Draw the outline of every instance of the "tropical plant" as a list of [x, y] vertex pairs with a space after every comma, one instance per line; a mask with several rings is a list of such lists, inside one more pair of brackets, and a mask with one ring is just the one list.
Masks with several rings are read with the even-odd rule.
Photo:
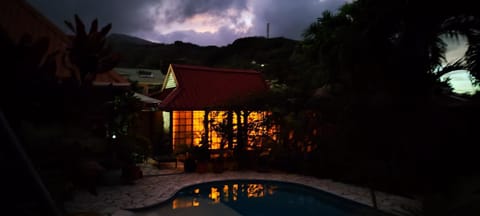
[[111, 137], [115, 136], [116, 137], [128, 135], [132, 126], [133, 126], [138, 115], [141, 110], [141, 104], [139, 98], [135, 97], [135, 92], [131, 91], [127, 91], [119, 95], [114, 96], [113, 100], [108, 102], [110, 108], [108, 126], [108, 135]]
[[106, 37], [113, 25], [108, 24], [99, 30], [98, 27], [98, 20], [96, 19], [92, 21], [89, 32], [87, 32], [83, 21], [75, 14], [74, 19], [75, 26], [70, 21], [65, 21], [65, 23], [70, 30], [75, 34], [72, 39], [70, 47], [67, 50], [69, 59], [78, 69], [79, 73], [77, 78], [81, 84], [89, 85], [94, 81], [97, 74], [107, 72], [114, 68], [118, 62], [119, 56], [113, 53], [109, 46], [106, 43]]
[[[434, 167], [426, 163], [420, 166], [410, 165], [422, 161], [422, 149], [430, 142], [434, 143], [451, 144], [447, 141], [436, 138], [437, 129], [445, 127], [471, 131], [466, 125], [447, 125], [450, 121], [441, 121], [439, 125], [436, 119], [443, 119], [443, 108], [450, 105], [442, 94], [451, 90], [446, 81], [441, 79], [442, 75], [454, 70], [467, 69], [475, 77], [478, 58], [479, 26], [480, 15], [469, 2], [462, 0], [453, 4], [438, 4], [432, 1], [415, 1], [395, 0], [391, 1], [371, 0], [359, 0], [348, 3], [335, 12], [326, 12], [305, 31], [300, 54], [304, 53], [311, 64], [305, 71], [302, 84], [312, 82], [308, 79], [321, 79], [310, 90], [324, 86], [341, 86], [339, 94], [333, 93], [332, 88], [325, 88], [332, 97], [328, 100], [333, 101], [337, 108], [333, 115], [338, 116], [336, 125], [340, 134], [337, 141], [338, 145], [328, 150], [337, 152], [336, 157], [350, 160], [345, 162], [337, 160], [335, 165], [341, 166], [341, 162], [353, 167], [364, 159], [348, 152], [363, 152], [370, 157], [388, 164], [383, 172], [384, 178], [381, 184], [391, 181], [399, 187], [410, 177]], [[444, 38], [456, 40], [462, 36], [466, 37], [468, 48], [465, 58], [450, 64], [445, 63], [446, 45]], [[422, 187], [419, 181], [411, 184], [412, 187]], [[305, 107], [302, 103], [296, 103], [297, 110]], [[443, 178], [451, 177], [442, 172], [437, 174]], [[405, 180], [391, 180], [400, 175]], [[329, 103], [324, 100], [319, 105], [324, 106]], [[358, 175], [349, 175], [350, 181]], [[440, 6], [433, 10], [432, 5]], [[418, 169], [414, 172], [406, 171]], [[432, 127], [421, 127], [427, 125]]]
[[[337, 13], [326, 12], [305, 31], [303, 43], [308, 55], [317, 62], [320, 73], [325, 74], [323, 78], [325, 83], [334, 83], [339, 81], [356, 92], [368, 92], [381, 90], [390, 92], [399, 96], [404, 95], [408, 98], [416, 97], [428, 93], [430, 89], [440, 83], [439, 76], [432, 76], [445, 62], [446, 42], [442, 39], [446, 36], [455, 39], [462, 35], [466, 36], [469, 46], [465, 60], [465, 64], [456, 64], [475, 73], [479, 38], [478, 13], [469, 8], [469, 4], [465, 2], [459, 3], [452, 7], [448, 7], [443, 5], [427, 16], [425, 14], [429, 6], [423, 2], [415, 2], [399, 0], [386, 2], [375, 0], [360, 0], [345, 5], [339, 9]], [[409, 88], [404, 88], [405, 83], [409, 83]]]

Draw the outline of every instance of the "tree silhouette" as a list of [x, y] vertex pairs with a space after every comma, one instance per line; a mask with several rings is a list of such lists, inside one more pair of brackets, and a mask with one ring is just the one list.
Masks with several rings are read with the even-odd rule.
[[70, 30], [75, 34], [72, 39], [70, 46], [67, 50], [70, 61], [78, 68], [79, 72], [78, 78], [80, 83], [89, 85], [94, 81], [97, 74], [107, 72], [114, 68], [118, 62], [119, 56], [113, 53], [109, 46], [106, 45], [106, 37], [112, 26], [110, 23], [99, 30], [98, 25], [98, 20], [96, 19], [92, 21], [89, 32], [87, 32], [83, 21], [76, 14], [74, 17], [75, 25], [68, 21], [64, 22]]
[[[360, 0], [345, 5], [339, 9], [337, 13], [326, 12], [306, 29], [304, 36], [303, 47], [318, 69], [313, 73], [321, 73], [325, 83], [331, 83], [340, 82], [351, 89], [353, 93], [382, 91], [389, 92], [399, 99], [407, 101], [417, 97], [419, 101], [439, 86], [444, 86], [436, 73], [442, 68], [442, 73], [448, 73], [447, 69], [468, 69], [473, 76], [478, 76], [479, 30], [479, 14], [470, 8], [470, 4], [463, 1], [455, 5], [420, 2], [397, 0], [387, 2], [375, 0]], [[459, 36], [466, 36], [469, 46], [464, 60], [455, 63], [455, 67], [445, 67], [446, 44], [443, 38], [459, 39]], [[435, 10], [431, 10], [431, 4], [438, 5]], [[424, 11], [433, 11], [427, 15]]]

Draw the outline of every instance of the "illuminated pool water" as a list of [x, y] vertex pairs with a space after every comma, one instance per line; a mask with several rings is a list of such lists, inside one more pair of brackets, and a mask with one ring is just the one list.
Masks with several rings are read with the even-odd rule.
[[150, 216], [161, 215], [220, 215], [224, 216], [231, 215], [292, 215], [301, 216], [316, 215], [328, 216], [377, 215], [390, 215], [362, 204], [309, 187], [301, 185], [274, 181], [246, 180], [229, 180], [227, 181], [221, 181], [205, 183], [191, 186], [181, 190], [170, 200], [160, 205], [137, 211], [136, 215]]

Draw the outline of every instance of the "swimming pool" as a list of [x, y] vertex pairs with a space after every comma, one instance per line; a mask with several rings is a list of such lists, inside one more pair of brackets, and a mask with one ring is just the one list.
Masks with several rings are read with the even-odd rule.
[[199, 184], [187, 187], [179, 191], [176, 195], [166, 202], [156, 206], [136, 211], [136, 215], [150, 216], [161, 215], [220, 215], [224, 216], [231, 215], [296, 215], [300, 216], [307, 215], [337, 216], [366, 215], [390, 215], [367, 206], [332, 194], [309, 187], [297, 184], [274, 181], [256, 180], [226, 180]]

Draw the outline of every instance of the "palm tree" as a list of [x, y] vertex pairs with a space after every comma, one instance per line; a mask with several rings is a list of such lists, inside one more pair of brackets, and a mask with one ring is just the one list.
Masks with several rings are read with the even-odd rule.
[[[447, 67], [442, 70], [463, 68], [471, 70], [473, 76], [480, 76], [478, 60], [480, 51], [480, 15], [466, 2], [460, 2], [453, 5], [439, 5], [434, 10], [430, 9], [435, 2], [430, 3], [401, 0], [390, 1], [368, 0], [359, 0], [345, 5], [339, 9], [337, 13], [326, 12], [305, 31], [303, 45], [324, 75], [325, 83], [338, 81], [338, 77], [343, 77], [343, 82], [357, 91], [361, 91], [373, 85], [371, 89], [386, 88], [385, 90], [392, 91], [408, 100], [421, 95], [421, 92], [428, 93], [430, 89], [438, 85], [440, 76], [431, 76], [445, 63], [446, 42], [441, 38], [446, 35], [454, 39], [463, 34], [467, 39], [469, 46], [464, 64], [456, 63], [454, 67]], [[409, 87], [405, 88], [406, 83]]]

